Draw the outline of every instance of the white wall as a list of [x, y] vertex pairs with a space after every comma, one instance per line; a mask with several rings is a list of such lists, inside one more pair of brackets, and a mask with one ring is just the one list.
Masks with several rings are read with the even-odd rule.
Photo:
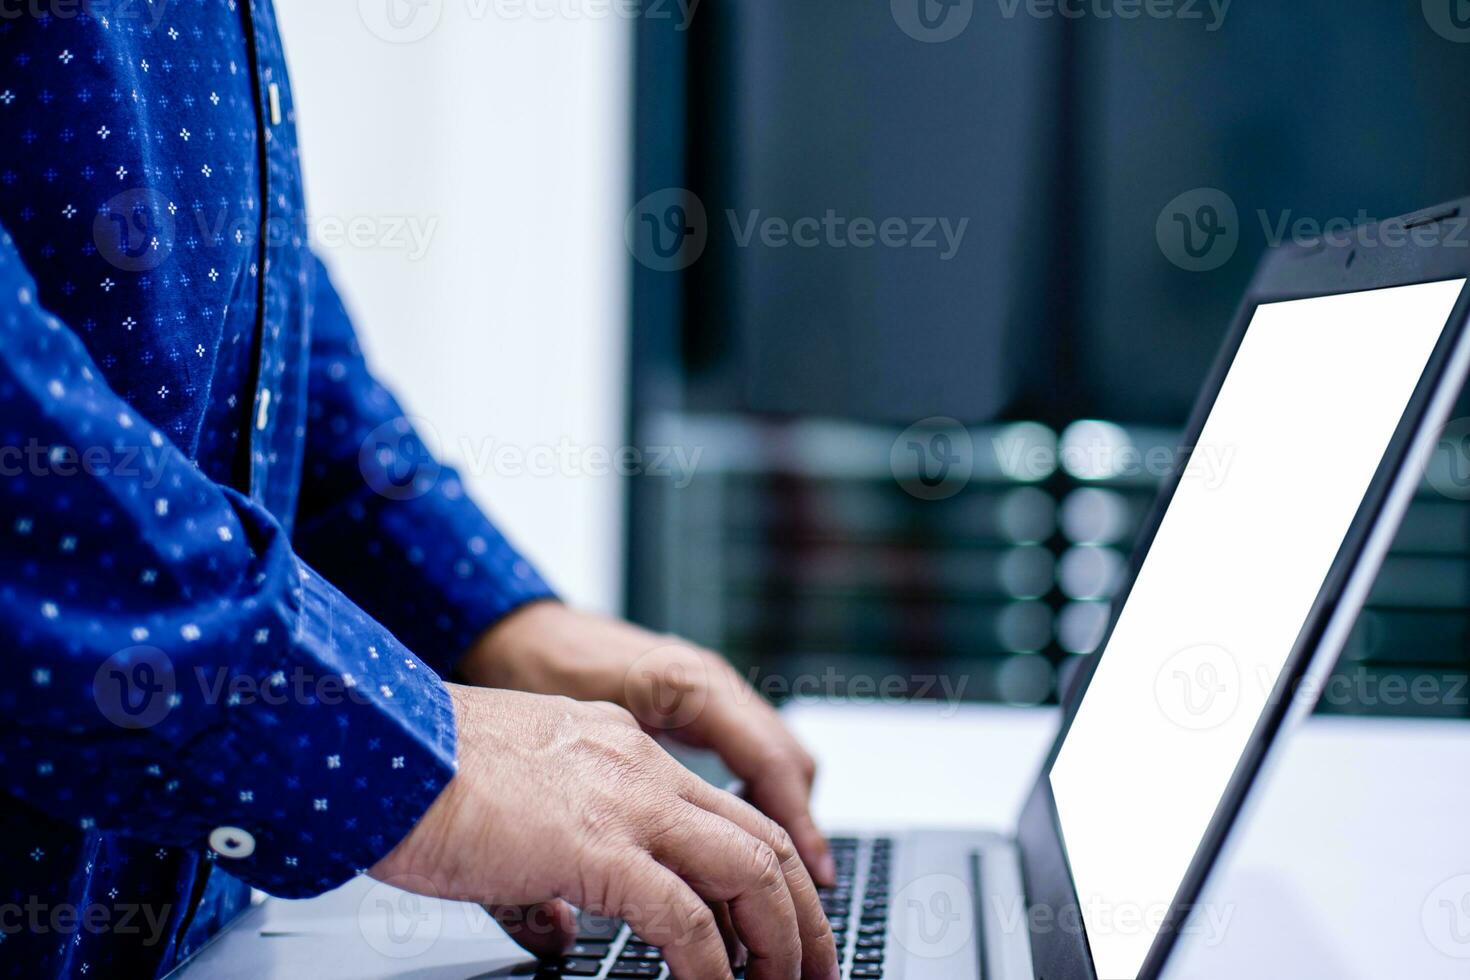
[[[524, 6], [476, 0], [276, 0], [291, 65], [309, 199], [318, 244], [348, 300], [376, 373], [397, 392], [410, 414], [430, 420], [446, 459], [462, 469], [472, 493], [563, 593], [578, 604], [613, 611], [620, 601], [622, 490], [614, 476], [577, 476], [586, 447], [616, 448], [624, 438], [627, 255], [622, 238], [628, 168], [631, 24], [623, 18], [578, 16], [575, 5], [548, 5], [558, 16], [532, 16], [535, 0]], [[421, 256], [394, 228], [404, 218], [428, 245]], [[358, 219], [356, 244], [344, 240], [341, 222]], [[516, 473], [517, 453], [531, 454], [526, 469]]]

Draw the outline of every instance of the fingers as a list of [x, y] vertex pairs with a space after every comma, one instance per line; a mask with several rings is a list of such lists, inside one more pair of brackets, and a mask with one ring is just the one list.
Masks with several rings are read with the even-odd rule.
[[643, 941], [660, 948], [675, 980], [733, 980], [731, 964], [715, 913], [681, 878], [646, 854], [637, 855], [623, 874], [618, 893], [624, 897], [613, 904], [618, 914]]
[[[650, 843], [650, 854], [685, 880], [695, 892], [710, 902], [727, 902], [736, 933], [748, 952], [747, 976], [755, 980], [788, 980], [798, 975], [802, 959], [801, 938], [794, 906], [780, 860], [772, 848], [723, 818], [690, 804], [675, 824]], [[826, 980], [826, 974], [818, 974], [819, 980]]]
[[565, 901], [556, 900], [528, 906], [485, 906], [487, 910], [506, 933], [528, 952], [540, 959], [551, 959], [562, 956], [576, 938], [577, 923], [573, 909]]
[[709, 705], [704, 735], [736, 776], [744, 780], [751, 801], [788, 831], [803, 861], [819, 884], [827, 887], [835, 883], [835, 865], [827, 842], [810, 813], [810, 795], [815, 776], [815, 763], [786, 728], [779, 716], [762, 701], [754, 711], [747, 705], [719, 702]]
[[727, 954], [732, 965], [736, 967], [744, 966], [747, 959], [746, 950], [739, 940], [730, 912], [728, 904], [724, 902], [711, 902], [711, 907], [715, 914], [722, 935], [726, 943]]
[[718, 815], [769, 846], [779, 859], [796, 914], [802, 953], [802, 976], [824, 978], [837, 974], [837, 956], [833, 936], [816, 887], [789, 835], [772, 820], [739, 799], [696, 780], [690, 783], [686, 797], [693, 804]]
[[762, 778], [747, 778], [748, 795], [752, 803], [782, 826], [790, 835], [798, 853], [814, 878], [825, 888], [835, 884], [836, 868], [827, 840], [811, 816], [808, 791], [797, 774], [786, 771], [775, 771]]
[[816, 766], [785, 726], [777, 713], [722, 658], [675, 641], [646, 652], [629, 670], [624, 699], [638, 720], [651, 730], [667, 732], [693, 744], [714, 749], [737, 776], [745, 780], [756, 804], [789, 830], [804, 861], [822, 885], [834, 884], [836, 870], [827, 843], [809, 814], [809, 802]]

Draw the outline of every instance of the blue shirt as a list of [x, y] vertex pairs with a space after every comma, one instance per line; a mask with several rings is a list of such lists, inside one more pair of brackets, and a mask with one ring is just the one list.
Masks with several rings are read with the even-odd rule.
[[442, 676], [490, 623], [549, 589], [469, 500], [457, 476], [432, 460], [391, 397], [368, 373], [342, 303], [307, 244], [291, 92], [270, 0], [79, 0], [75, 3], [8, 5], [0, 23], [0, 639], [0, 976], [152, 976], [171, 968], [248, 901], [249, 884], [281, 896], [315, 895], [363, 872], [405, 835], [454, 772], [455, 731]]

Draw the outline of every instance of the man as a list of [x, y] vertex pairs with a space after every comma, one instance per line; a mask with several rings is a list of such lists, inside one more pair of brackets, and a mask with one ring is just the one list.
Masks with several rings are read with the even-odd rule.
[[[340, 299], [305, 246], [291, 94], [270, 0], [181, 0], [175, 3], [91, 3], [8, 7], [0, 25], [0, 597], [8, 675], [1, 689], [0, 973], [15, 976], [155, 976], [173, 967], [247, 903], [250, 884], [283, 897], [319, 894], [363, 872], [425, 893], [486, 903], [530, 950], [553, 955], [568, 939], [570, 902], [624, 917], [686, 978], [731, 977], [730, 950], [746, 949], [751, 978], [837, 977], [835, 953], [813, 882], [830, 883], [833, 862], [807, 811], [814, 766], [770, 709], [718, 658], [624, 624], [568, 610], [467, 498], [455, 474], [424, 466], [423, 449], [390, 396], [368, 375]], [[721, 753], [765, 814], [690, 777], [644, 733], [657, 728]]]

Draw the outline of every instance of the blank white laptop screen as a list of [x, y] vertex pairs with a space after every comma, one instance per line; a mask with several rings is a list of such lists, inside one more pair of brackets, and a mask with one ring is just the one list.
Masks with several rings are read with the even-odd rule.
[[1465, 279], [1263, 305], [1257, 309], [1202, 432], [1194, 458], [1211, 464], [1185, 470], [1049, 776], [1097, 975], [1104, 979], [1135, 978], [1193, 858], [1457, 300]]

